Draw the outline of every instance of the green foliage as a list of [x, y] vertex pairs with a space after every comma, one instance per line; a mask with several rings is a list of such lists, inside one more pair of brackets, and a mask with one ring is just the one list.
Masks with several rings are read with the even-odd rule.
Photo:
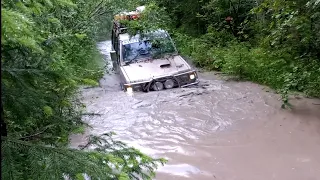
[[[270, 50], [262, 48], [252, 47], [247, 43], [230, 42], [226, 47], [218, 47], [214, 46], [208, 49], [210, 45], [200, 41], [199, 39], [194, 39], [188, 42], [188, 45], [180, 46], [178, 47], [182, 47], [182, 51], [193, 58], [197, 66], [212, 70], [220, 70], [230, 75], [236, 75], [238, 77], [268, 85], [276, 89], [280, 89], [285, 98], [288, 91], [301, 91], [311, 96], [320, 97], [320, 65], [317, 60], [309, 61], [308, 63], [301, 61], [292, 61], [292, 54], [290, 54], [285, 50]], [[191, 51], [187, 52], [184, 47], [191, 47], [189, 46], [194, 43], [195, 48]]]
[[[159, 5], [161, 7], [165, 7], [170, 18], [174, 20], [175, 27], [185, 33], [195, 36], [200, 36], [206, 33], [209, 25], [215, 28], [219, 31], [224, 30], [238, 37], [245, 38], [249, 38], [244, 36], [244, 34], [251, 30], [247, 26], [247, 20], [252, 17], [247, 13], [258, 3], [254, 0], [196, 0], [198, 1], [191, 0], [187, 0], [183, 1], [179, 0], [155, 0]], [[229, 15], [234, 20], [229, 23], [225, 20]]]
[[164, 56], [165, 55], [169, 54], [169, 55], [176, 52], [176, 48], [174, 47], [171, 39], [169, 38], [163, 38], [155, 37], [151, 37], [151, 41], [150, 42], [152, 43], [152, 47], [154, 51], [152, 55], [153, 58], [160, 58]]
[[10, 43], [19, 44], [26, 47], [31, 49], [37, 52], [42, 52], [43, 50], [38, 46], [39, 37], [34, 37], [38, 35], [33, 33], [35, 26], [34, 28], [34, 23], [27, 17], [23, 14], [9, 9], [1, 9], [1, 13], [2, 33], [3, 35], [1, 40], [2, 44], [6, 44]]
[[[82, 26], [82, 28], [77, 29], [69, 24], [84, 24], [90, 19], [83, 19], [82, 14], [85, 7], [80, 1], [76, 4], [66, 1], [59, 1], [51, 2], [52, 6], [46, 6], [51, 1], [31, 1], [19, 2], [3, 1], [2, 8], [2, 36], [4, 40], [1, 44], [2, 52], [2, 83], [3, 87], [2, 98], [4, 107], [4, 111], [10, 136], [19, 137], [26, 136], [47, 129], [40, 139], [53, 143], [67, 143], [67, 136], [71, 130], [82, 123], [80, 113], [81, 105], [74, 96], [77, 89], [80, 84], [91, 81], [96, 81], [102, 74], [102, 66], [98, 63], [101, 58], [98, 54], [95, 43], [92, 39], [94, 35], [91, 26]], [[55, 128], [46, 129], [47, 125], [57, 124]]]
[[206, 25], [205, 19], [201, 17], [205, 12], [205, 10], [201, 7], [203, 6], [209, 1], [207, 0], [200, 0], [196, 1], [192, 0], [183, 0], [185, 1], [177, 0], [155, 0], [156, 3], [161, 7], [165, 8], [166, 12], [164, 15], [168, 15], [173, 21], [173, 23], [172, 27], [174, 28], [178, 28], [182, 31], [188, 33], [188, 34], [197, 35], [201, 33], [205, 33], [207, 23]]
[[161, 29], [169, 30], [171, 25], [171, 21], [169, 17], [169, 16], [166, 15], [165, 10], [164, 8], [161, 8], [154, 3], [152, 1], [150, 4], [146, 5], [146, 6], [145, 10], [141, 13], [140, 18], [136, 20], [122, 20], [119, 22], [127, 27], [128, 27], [128, 33], [133, 36], [133, 35], [140, 34], [145, 34], [149, 32]]
[[87, 144], [80, 149], [69, 149], [61, 147], [57, 148], [47, 146], [43, 146], [24, 141], [14, 139], [6, 138], [1, 147], [2, 154], [5, 154], [2, 160], [2, 178], [7, 179], [39, 179], [55, 180], [59, 179], [63, 180], [65, 176], [72, 180], [82, 179], [86, 176], [92, 179], [136, 179], [140, 178], [147, 179], [154, 177], [154, 170], [159, 165], [165, 163], [165, 159], [154, 159], [147, 156], [135, 149], [127, 147], [126, 145], [118, 141], [114, 141], [111, 137], [111, 133], [100, 136], [90, 136], [88, 144]]
[[320, 47], [319, 30], [320, 32], [320, 21], [319, 19], [320, 15], [319, 11], [320, 9], [320, 5], [315, 1], [309, 1], [305, 0], [301, 1], [288, 1], [279, 0], [275, 1], [265, 1], [257, 7], [252, 10], [252, 12], [258, 15], [265, 14], [269, 14], [268, 18], [264, 19], [266, 26], [262, 26], [259, 30], [264, 31], [267, 36], [263, 38], [262, 42], [266, 45], [273, 47], [280, 48], [285, 48], [289, 51], [293, 52], [295, 56], [299, 56], [299, 58], [309, 58], [313, 56], [319, 56], [318, 50]]

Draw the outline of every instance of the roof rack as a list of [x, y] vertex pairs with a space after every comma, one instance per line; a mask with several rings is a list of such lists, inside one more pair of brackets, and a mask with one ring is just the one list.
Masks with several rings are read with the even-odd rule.
[[114, 26], [116, 29], [116, 31], [117, 35], [121, 34], [126, 33], [128, 28], [124, 26], [124, 25], [120, 23], [120, 20], [134, 20], [139, 19], [141, 12], [144, 11], [145, 7], [146, 6], [138, 6], [135, 11], [127, 12], [122, 12], [114, 16]]
[[128, 28], [124, 26], [123, 27], [123, 23], [122, 25], [119, 21], [114, 21], [114, 25], [115, 31], [117, 35], [121, 34], [126, 33]]

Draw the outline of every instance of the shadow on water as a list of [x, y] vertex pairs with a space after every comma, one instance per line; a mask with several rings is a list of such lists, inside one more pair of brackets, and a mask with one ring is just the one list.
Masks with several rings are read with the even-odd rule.
[[[316, 105], [320, 103], [318, 99], [296, 99], [292, 101], [297, 107], [293, 110], [281, 110], [277, 95], [264, 91], [262, 86], [247, 82], [241, 82], [223, 81], [212, 73], [199, 73], [201, 83], [198, 87], [175, 89], [156, 92], [128, 94], [121, 91], [117, 74], [110, 73], [105, 75], [100, 81], [100, 87], [96, 88], [82, 89], [82, 100], [87, 106], [88, 112], [102, 115], [91, 118], [85, 119], [93, 128], [87, 130], [86, 134], [99, 134], [111, 131], [117, 132], [116, 139], [121, 140], [149, 155], [156, 157], [166, 157], [170, 162], [158, 170], [157, 179], [188, 179], [265, 180], [276, 179], [283, 180], [288, 179], [293, 180], [310, 179], [314, 180], [320, 177], [320, 106]], [[97, 44], [106, 61], [109, 62], [110, 41]], [[70, 145], [74, 147], [85, 142], [85, 135], [72, 135]]]

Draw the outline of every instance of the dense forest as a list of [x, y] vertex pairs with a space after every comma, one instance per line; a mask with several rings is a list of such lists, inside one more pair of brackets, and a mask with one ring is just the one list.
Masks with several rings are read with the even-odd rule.
[[96, 40], [108, 39], [112, 15], [124, 9], [133, 9], [139, 5], [147, 5], [146, 14], [138, 24], [131, 24], [138, 29], [165, 28], [170, 32], [181, 54], [192, 58], [197, 66], [210, 70], [218, 70], [230, 75], [267, 85], [278, 90], [283, 96], [283, 101], [287, 103], [289, 91], [299, 91], [309, 96], [320, 97], [320, 0], [169, 0], [147, 0], [143, 1], [127, 0], [110, 1], [106, 0], [26, 0], [22, 1], [2, 0], [1, 5], [1, 110], [1, 174], [3, 179], [83, 179], [86, 175], [94, 179], [150, 179], [158, 163], [163, 163], [164, 159], [153, 159], [122, 143], [112, 139], [112, 132], [97, 136], [90, 136], [88, 144], [79, 149], [68, 149], [68, 138], [71, 133], [82, 133], [87, 125], [81, 120], [86, 108], [79, 100], [79, 88], [85, 85], [95, 86], [105, 70], [102, 58], [96, 48]]
[[210, 70], [218, 70], [241, 79], [249, 80], [267, 85], [279, 91], [282, 95], [283, 101], [287, 106], [288, 93], [292, 91], [297, 91], [302, 92], [308, 96], [316, 97], [320, 97], [320, 0], [183, 0], [156, 0], [157, 5], [166, 11], [165, 15], [172, 19], [169, 30], [171, 31], [181, 53], [192, 58], [197, 66]]

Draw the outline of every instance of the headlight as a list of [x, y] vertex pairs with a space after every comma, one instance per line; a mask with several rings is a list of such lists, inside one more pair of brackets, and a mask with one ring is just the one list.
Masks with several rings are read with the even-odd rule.
[[132, 87], [128, 86], [126, 89], [126, 90], [128, 93], [132, 93], [133, 91]]
[[169, 79], [165, 81], [164, 84], [164, 85], [166, 89], [170, 89], [173, 88], [174, 84], [174, 81], [171, 79]]
[[195, 74], [190, 74], [189, 78], [192, 80], [195, 79]]
[[163, 90], [164, 87], [163, 83], [159, 82], [155, 82], [153, 86], [153, 89], [157, 91]]

